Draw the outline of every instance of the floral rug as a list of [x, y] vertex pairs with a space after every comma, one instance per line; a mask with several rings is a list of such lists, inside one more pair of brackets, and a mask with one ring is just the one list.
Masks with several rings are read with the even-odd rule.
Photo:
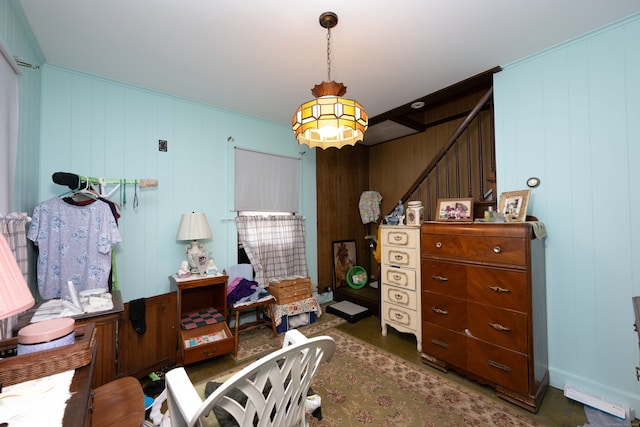
[[[282, 347], [284, 333], [278, 334], [278, 337], [273, 337], [271, 330], [267, 328], [259, 328], [254, 330], [241, 333], [239, 336], [238, 351], [237, 357], [235, 357], [236, 361], [241, 362], [278, 349]], [[296, 328], [302, 333], [308, 337], [320, 334], [327, 329], [340, 325], [346, 321], [339, 317], [325, 311], [323, 306], [321, 315], [317, 318], [315, 322], [309, 325]]]
[[413, 426], [420, 427], [447, 426], [540, 426], [539, 422], [530, 415], [515, 411], [511, 407], [478, 394], [432, 372], [430, 368], [408, 362], [337, 330], [326, 331], [336, 341], [337, 349], [332, 361], [321, 366], [314, 379], [312, 387], [322, 398], [322, 420], [310, 419], [311, 427], [330, 426]]
[[[312, 383], [312, 388], [322, 399], [322, 420], [310, 418], [310, 427], [378, 426], [421, 427], [486, 426], [502, 427], [521, 426], [525, 427], [542, 426], [533, 416], [502, 403], [476, 393], [435, 373], [429, 367], [410, 363], [336, 329], [328, 329], [323, 333], [335, 339], [337, 349], [333, 359], [320, 367]], [[203, 419], [205, 426], [218, 426], [214, 416]], [[204, 394], [204, 383], [195, 386], [200, 395]], [[238, 367], [228, 373], [237, 372]]]

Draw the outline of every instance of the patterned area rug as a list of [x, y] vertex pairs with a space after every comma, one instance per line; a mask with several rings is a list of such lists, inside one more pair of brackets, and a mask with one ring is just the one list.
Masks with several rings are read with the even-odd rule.
[[[238, 354], [235, 358], [239, 363], [249, 359], [253, 359], [262, 354], [273, 351], [282, 347], [284, 333], [278, 335], [277, 337], [273, 337], [271, 330], [267, 328], [260, 328], [239, 334]], [[327, 329], [342, 324], [346, 320], [325, 311], [326, 307], [322, 307], [322, 313], [315, 322], [309, 325], [296, 328], [302, 333], [308, 337], [320, 334]]]
[[[334, 338], [337, 348], [334, 358], [328, 363], [321, 365], [312, 383], [312, 389], [322, 397], [322, 420], [310, 418], [310, 427], [379, 426], [422, 427], [485, 426], [503, 427], [518, 426], [542, 426], [533, 416], [481, 395], [438, 375], [426, 366], [413, 364], [335, 329], [328, 329], [323, 333]], [[210, 416], [203, 420], [203, 426], [219, 426], [214, 416]], [[205, 382], [195, 387], [203, 397]]]
[[326, 333], [336, 340], [337, 349], [333, 360], [319, 369], [314, 379], [312, 387], [322, 398], [322, 421], [311, 419], [311, 427], [330, 426], [405, 426], [409, 427], [460, 426], [541, 426], [531, 415], [519, 412], [508, 406], [476, 393], [434, 373], [428, 366], [417, 365], [385, 352], [338, 330], [332, 329]]

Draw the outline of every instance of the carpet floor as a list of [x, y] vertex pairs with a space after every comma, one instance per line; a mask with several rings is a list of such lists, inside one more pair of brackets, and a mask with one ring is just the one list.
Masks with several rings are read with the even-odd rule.
[[[313, 427], [372, 426], [387, 426], [391, 425], [411, 427], [492, 426], [500, 427], [515, 426], [542, 426], [533, 416], [513, 409], [510, 405], [497, 402], [434, 373], [428, 367], [414, 364], [379, 349], [367, 343], [333, 328], [329, 328], [322, 333], [330, 336], [336, 341], [337, 349], [333, 360], [320, 366], [311, 386], [322, 399], [322, 420], [312, 418], [309, 423]], [[212, 415], [205, 421], [205, 425], [217, 425]], [[206, 381], [196, 385], [196, 389], [203, 394]]]

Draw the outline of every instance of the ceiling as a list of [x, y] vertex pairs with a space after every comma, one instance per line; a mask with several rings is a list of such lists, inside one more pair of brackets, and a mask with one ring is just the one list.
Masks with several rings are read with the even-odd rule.
[[346, 97], [359, 101], [368, 113], [372, 124], [365, 137], [365, 145], [372, 145], [415, 131], [394, 121], [395, 116], [403, 118], [411, 102], [497, 67], [502, 66], [640, 11], [640, 0], [439, 0], [249, 0], [243, 1], [219, 0], [19, 0], [48, 63], [67, 67], [288, 125], [297, 106], [313, 98], [309, 89], [327, 78], [327, 37], [318, 20], [321, 13], [332, 10], [339, 16], [339, 23], [331, 32], [331, 78], [348, 86]]

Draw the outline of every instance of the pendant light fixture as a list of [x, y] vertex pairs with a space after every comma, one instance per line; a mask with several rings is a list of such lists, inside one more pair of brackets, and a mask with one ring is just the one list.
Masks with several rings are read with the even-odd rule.
[[331, 29], [338, 24], [338, 16], [332, 12], [324, 12], [319, 19], [320, 25], [327, 30], [327, 59], [328, 81], [316, 85], [311, 91], [316, 98], [301, 105], [297, 110], [292, 119], [292, 128], [300, 145], [305, 144], [311, 148], [318, 147], [324, 149], [331, 147], [341, 148], [346, 145], [354, 145], [358, 142], [362, 141], [368, 126], [368, 118], [366, 112], [358, 102], [341, 97], [346, 93], [346, 88], [343, 84], [331, 80]]

